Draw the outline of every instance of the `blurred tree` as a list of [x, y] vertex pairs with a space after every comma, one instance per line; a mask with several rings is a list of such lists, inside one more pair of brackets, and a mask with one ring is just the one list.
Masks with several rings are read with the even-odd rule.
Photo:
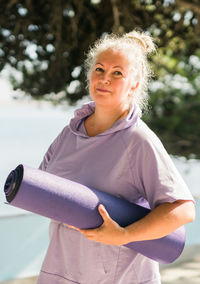
[[[195, 157], [200, 159], [200, 121], [199, 117], [200, 109], [200, 50], [196, 50], [195, 55], [191, 55], [183, 59], [170, 56], [155, 56], [154, 61], [160, 68], [160, 72], [159, 81], [154, 81], [150, 86], [150, 97], [151, 111], [145, 115], [145, 120], [154, 130], [162, 140], [167, 149], [171, 154], [178, 155], [183, 155], [188, 158]], [[168, 60], [165, 65], [163, 61]], [[169, 67], [166, 69], [166, 64]]]
[[59, 0], [55, 1], [47, 0], [0, 0], [0, 71], [8, 64], [21, 73], [21, 80], [13, 74], [11, 78], [14, 89], [20, 89], [35, 98], [46, 98], [46, 94], [53, 94], [52, 101], [68, 100], [72, 103], [88, 94], [84, 86], [84, 75], [83, 68], [84, 54], [92, 42], [106, 32], [120, 32], [129, 31], [135, 28], [142, 28], [153, 35], [159, 48], [159, 52], [152, 58], [152, 64], [156, 75], [150, 87], [150, 102], [152, 109], [145, 118], [161, 137], [169, 151], [174, 154], [182, 154], [188, 157], [192, 152], [200, 158], [200, 123], [198, 117], [200, 109], [199, 79], [200, 67], [200, 17], [199, 0], [130, 0], [126, 1], [120, 0]]

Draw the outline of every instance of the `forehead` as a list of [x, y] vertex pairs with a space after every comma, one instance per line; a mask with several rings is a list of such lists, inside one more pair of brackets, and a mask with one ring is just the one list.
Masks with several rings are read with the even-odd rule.
[[129, 68], [130, 66], [130, 62], [125, 54], [124, 55], [121, 51], [108, 49], [109, 50], [102, 51], [97, 57], [95, 61], [95, 64], [100, 63], [104, 65], [108, 65], [106, 64], [113, 66], [120, 66], [124, 68]]

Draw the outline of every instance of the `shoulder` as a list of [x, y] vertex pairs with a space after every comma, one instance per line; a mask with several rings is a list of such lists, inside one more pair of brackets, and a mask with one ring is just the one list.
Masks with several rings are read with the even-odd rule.
[[129, 156], [134, 157], [138, 162], [140, 161], [144, 166], [147, 162], [150, 164], [154, 162], [157, 163], [158, 160], [163, 161], [169, 161], [170, 159], [169, 153], [168, 153], [163, 144], [159, 138], [141, 119], [135, 127], [131, 127], [128, 132], [124, 135], [122, 137], [124, 143], [127, 150], [129, 154]]
[[144, 121], [140, 119], [137, 124], [132, 127], [129, 128], [123, 135], [124, 140], [133, 145], [137, 145], [139, 148], [148, 147], [159, 146], [163, 147], [162, 143], [159, 138], [148, 126]]
[[67, 137], [69, 136], [70, 130], [68, 125], [66, 126], [62, 129], [62, 130], [55, 138], [53, 142], [50, 146], [50, 149], [51, 147], [54, 151], [55, 149], [55, 148], [59, 147], [65, 140], [66, 142]]
[[68, 134], [69, 136], [70, 131], [71, 133], [69, 125], [66, 125], [62, 130], [58, 136], [61, 138], [66, 137]]
[[67, 136], [70, 132], [69, 125], [66, 125], [58, 135], [57, 134], [56, 140], [59, 141], [60, 141]]

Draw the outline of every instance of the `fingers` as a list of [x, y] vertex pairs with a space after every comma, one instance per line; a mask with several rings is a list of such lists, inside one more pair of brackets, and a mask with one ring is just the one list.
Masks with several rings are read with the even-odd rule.
[[111, 218], [109, 214], [105, 208], [101, 203], [98, 207], [99, 214], [100, 214], [103, 220], [103, 221], [102, 225], [97, 228], [89, 229], [80, 229], [74, 226], [70, 225], [65, 225], [67, 226], [78, 231], [85, 236], [88, 240], [92, 240], [93, 241], [98, 242], [109, 245], [120, 245], [124, 243], [123, 241], [123, 237], [125, 236], [124, 228], [123, 228]]
[[111, 219], [109, 215], [109, 214], [105, 208], [101, 203], [98, 207], [98, 210], [100, 214], [103, 219], [104, 222], [110, 221]]
[[98, 230], [98, 228], [96, 229], [80, 229], [72, 225], [66, 224], [64, 225], [67, 227], [73, 229], [80, 232], [81, 234], [85, 235], [86, 238], [92, 240], [93, 240], [95, 235], [94, 232], [96, 230]]
[[99, 214], [100, 214], [103, 220], [103, 224], [100, 227], [91, 229], [80, 229], [72, 225], [66, 224], [67, 227], [74, 229], [78, 231], [82, 234], [85, 235], [86, 238], [90, 240], [99, 241], [101, 242], [104, 237], [105, 233], [109, 232], [110, 229], [111, 231], [111, 226], [113, 226], [112, 222], [113, 223], [116, 223], [110, 218], [109, 214], [105, 208], [101, 203], [98, 207]]
[[74, 229], [78, 231], [80, 231], [80, 229], [79, 228], [72, 225], [66, 224], [65, 225], [66, 227]]

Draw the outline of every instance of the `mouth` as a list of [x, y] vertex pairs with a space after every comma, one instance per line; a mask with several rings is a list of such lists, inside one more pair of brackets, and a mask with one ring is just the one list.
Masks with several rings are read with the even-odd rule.
[[104, 93], [110, 93], [110, 91], [105, 89], [100, 88], [96, 88], [96, 91]]

